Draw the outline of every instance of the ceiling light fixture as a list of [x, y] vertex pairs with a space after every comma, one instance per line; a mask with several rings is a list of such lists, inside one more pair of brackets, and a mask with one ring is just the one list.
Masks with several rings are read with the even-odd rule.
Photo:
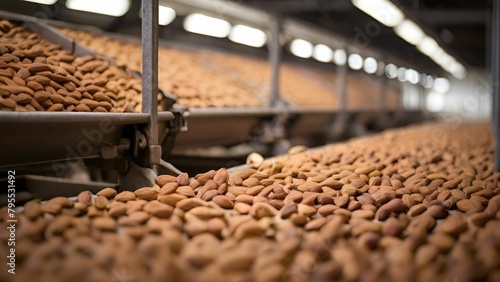
[[116, 17], [120, 17], [124, 15], [130, 8], [131, 4], [131, 0], [104, 0], [106, 1], [98, 0], [67, 0], [65, 5], [68, 9], [99, 14], [111, 16]]
[[51, 5], [55, 4], [58, 0], [23, 0], [26, 2], [30, 2], [38, 4], [47, 5]]
[[236, 43], [258, 48], [262, 47], [267, 41], [266, 34], [262, 30], [251, 27], [244, 25], [236, 25], [232, 27], [232, 28], [228, 38], [232, 41]]
[[354, 54], [350, 54], [348, 58], [348, 65], [351, 69], [356, 70], [360, 70], [363, 66], [363, 59], [359, 54], [353, 53]]
[[295, 39], [291, 42], [290, 46], [290, 50], [292, 54], [298, 57], [303, 58], [310, 58], [313, 54], [313, 47], [312, 43], [302, 39]]
[[390, 1], [386, 0], [352, 0], [353, 5], [383, 24], [389, 27], [393, 27], [399, 24], [404, 19], [404, 15], [399, 8]]
[[342, 66], [346, 64], [347, 60], [347, 55], [345, 51], [346, 50], [340, 49], [336, 50], [335, 49], [333, 56], [333, 62], [337, 65]]
[[185, 30], [193, 33], [215, 37], [219, 38], [223, 38], [228, 36], [230, 32], [231, 28], [230, 23], [224, 20], [217, 18], [195, 13], [196, 14], [191, 14], [186, 17], [183, 24]]
[[176, 14], [175, 10], [169, 7], [164, 6], [160, 5], [159, 8], [159, 24], [163, 26], [165, 26], [169, 24], [175, 19], [176, 15]]
[[313, 54], [313, 58], [321, 62], [327, 63], [332, 61], [334, 55], [333, 50], [329, 47], [323, 44], [316, 44], [318, 45], [314, 46]]

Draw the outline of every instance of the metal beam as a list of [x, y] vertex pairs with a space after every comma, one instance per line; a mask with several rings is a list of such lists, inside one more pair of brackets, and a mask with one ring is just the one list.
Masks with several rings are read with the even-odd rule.
[[158, 22], [159, 0], [142, 0], [142, 112], [149, 114], [149, 122], [146, 131], [146, 137], [148, 146], [149, 162], [150, 165], [156, 165], [160, 164], [161, 158], [161, 147], [159, 146], [158, 123], [158, 34]]
[[421, 21], [433, 25], [448, 25], [446, 26], [455, 25], [483, 25], [486, 23], [486, 19], [488, 15], [488, 10], [438, 10], [424, 9], [418, 11], [410, 10], [411, 14]]
[[492, 22], [491, 45], [491, 73], [492, 77], [491, 77], [493, 101], [492, 118], [492, 124], [495, 137], [495, 145], [496, 145], [494, 154], [495, 160], [495, 171], [500, 172], [500, 1], [492, 1]]
[[280, 83], [280, 70], [282, 50], [280, 39], [282, 28], [282, 21], [280, 17], [276, 16], [272, 22], [271, 31], [271, 39], [269, 43], [269, 59], [271, 66], [271, 82], [272, 84], [270, 106], [273, 107], [277, 106], [278, 100], [279, 102], [280, 91], [279, 87]]
[[265, 8], [267, 10], [281, 13], [316, 12], [339, 11], [346, 11], [351, 10], [353, 6], [350, 1], [344, 0], [331, 1], [319, 0], [314, 1], [308, 0], [284, 0], [280, 1], [252, 1], [248, 3], [257, 7]]
[[[347, 112], [347, 70], [348, 72], [347, 66], [347, 62], [343, 65], [337, 65], [336, 69], [337, 81], [337, 92], [340, 110], [340, 112], [344, 113]], [[345, 48], [347, 55], [349, 54], [347, 49]]]

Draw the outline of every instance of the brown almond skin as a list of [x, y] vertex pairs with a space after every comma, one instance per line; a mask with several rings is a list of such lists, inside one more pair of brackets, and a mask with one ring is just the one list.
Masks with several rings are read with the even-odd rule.
[[98, 196], [102, 196], [108, 199], [110, 199], [116, 196], [117, 195], [117, 191], [115, 189], [108, 187], [99, 191], [96, 195]]
[[99, 196], [95, 199], [94, 204], [98, 209], [105, 209], [108, 205], [108, 200], [107, 198], [102, 196]]
[[379, 208], [376, 213], [375, 218], [378, 220], [383, 221], [387, 219], [390, 215], [392, 213], [400, 213], [405, 212], [409, 209], [408, 208], [403, 202], [401, 199], [397, 198], [390, 201]]
[[223, 195], [218, 195], [214, 197], [211, 200], [221, 207], [226, 209], [230, 209], [234, 207], [234, 204], [230, 199]]
[[36, 201], [31, 201], [26, 203], [24, 206], [24, 213], [26, 216], [32, 220], [33, 220], [39, 217], [42, 213], [41, 206], [39, 202], [35, 200]]
[[92, 193], [89, 191], [82, 191], [77, 197], [77, 201], [82, 203], [86, 205], [90, 205], [92, 201]]
[[439, 228], [439, 231], [447, 234], [451, 236], [457, 236], [461, 233], [467, 230], [467, 222], [464, 215], [462, 214], [457, 213], [453, 213], [446, 219], [442, 222]]
[[151, 201], [157, 199], [158, 193], [154, 188], [150, 187], [145, 187], [138, 189], [133, 193], [139, 198], [147, 201]]
[[115, 200], [121, 202], [123, 202], [132, 201], [136, 199], [136, 195], [133, 192], [129, 191], [124, 191], [119, 193], [115, 196]]
[[181, 173], [181, 174], [177, 176], [177, 182], [179, 185], [180, 186], [186, 186], [190, 185], [189, 175], [186, 173]]

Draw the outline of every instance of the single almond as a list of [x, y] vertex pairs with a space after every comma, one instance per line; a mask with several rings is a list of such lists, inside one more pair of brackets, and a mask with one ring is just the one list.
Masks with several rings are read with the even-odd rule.
[[139, 189], [138, 189], [133, 193], [139, 198], [147, 201], [151, 201], [157, 199], [158, 193], [159, 192], [155, 189], [151, 187], [144, 187]]

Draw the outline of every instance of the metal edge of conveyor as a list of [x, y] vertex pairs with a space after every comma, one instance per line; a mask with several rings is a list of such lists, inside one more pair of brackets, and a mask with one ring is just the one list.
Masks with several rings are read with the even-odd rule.
[[[108, 121], [113, 124], [138, 124], [147, 122], [147, 114], [137, 113], [95, 113], [73, 112], [0, 112], [0, 124], [5, 123], [11, 124], [16, 123], [22, 124], [23, 123], [38, 123], [42, 125], [49, 123], [65, 124], [72, 123], [98, 123], [103, 121]], [[170, 112], [170, 115], [164, 113], [164, 119], [173, 118], [173, 116]]]
[[499, 1], [492, 1], [491, 24], [491, 70], [492, 98], [492, 121], [493, 132], [495, 139], [494, 164], [495, 171], [500, 172], [500, 5]]

